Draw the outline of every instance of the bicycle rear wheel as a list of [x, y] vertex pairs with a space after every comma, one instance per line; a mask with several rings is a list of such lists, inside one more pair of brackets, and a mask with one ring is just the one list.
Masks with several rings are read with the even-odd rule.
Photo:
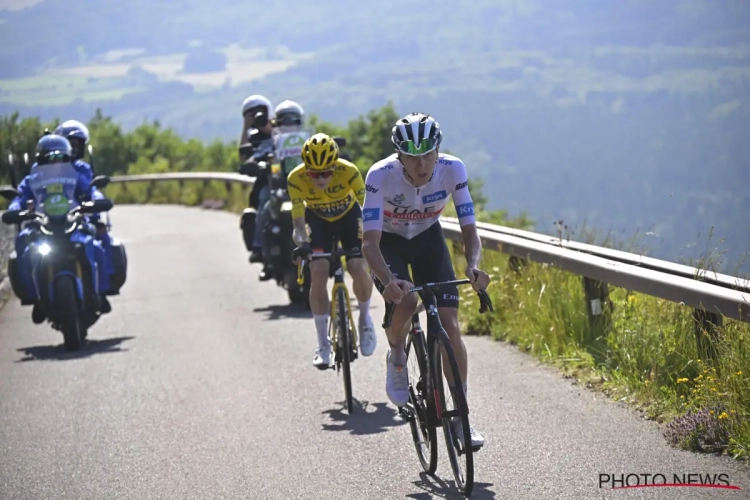
[[351, 354], [350, 349], [351, 333], [349, 327], [349, 320], [347, 312], [347, 297], [343, 289], [339, 288], [336, 295], [337, 326], [338, 330], [337, 340], [338, 342], [338, 351], [343, 370], [343, 375], [345, 398], [348, 413], [352, 414], [353, 408], [352, 388], [350, 368]]
[[[464, 495], [468, 496], [473, 488], [474, 476], [473, 455], [468, 414], [468, 407], [463, 390], [455, 354], [445, 334], [432, 345], [434, 350], [431, 358], [434, 363], [435, 378], [437, 385], [436, 397], [440, 399], [437, 403], [442, 410], [441, 419], [449, 458], [454, 477], [458, 487]], [[445, 349], [447, 359], [454, 378], [455, 388], [453, 395], [449, 389], [446, 397], [442, 366], [441, 347]], [[462, 433], [463, 441], [467, 446], [461, 445], [458, 433]]]
[[421, 464], [425, 472], [432, 475], [436, 471], [438, 455], [436, 427], [430, 425], [428, 417], [435, 411], [428, 387], [429, 375], [427, 364], [427, 358], [424, 335], [421, 329], [411, 332], [406, 342], [406, 350], [409, 378], [409, 401], [406, 406], [406, 410], [410, 413], [409, 422], [416, 451]]

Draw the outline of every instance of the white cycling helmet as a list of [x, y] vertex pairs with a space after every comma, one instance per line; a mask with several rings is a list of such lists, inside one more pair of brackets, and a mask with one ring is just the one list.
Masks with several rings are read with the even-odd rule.
[[274, 112], [275, 118], [275, 122], [277, 126], [301, 126], [304, 119], [305, 112], [301, 105], [291, 100], [285, 100], [276, 107]]
[[399, 152], [412, 156], [421, 156], [426, 154], [437, 148], [440, 144], [442, 140], [442, 134], [438, 122], [432, 117], [423, 113], [413, 112], [398, 120], [392, 130], [391, 142]]
[[270, 119], [272, 116], [273, 105], [265, 96], [259, 95], [251, 95], [244, 100], [242, 106], [242, 113], [243, 117], [249, 111], [255, 108], [264, 107], [266, 108], [266, 113]]

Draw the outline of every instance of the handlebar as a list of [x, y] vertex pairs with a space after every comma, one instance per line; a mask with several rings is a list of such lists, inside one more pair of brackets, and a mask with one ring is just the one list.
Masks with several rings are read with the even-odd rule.
[[[435, 291], [445, 286], [470, 284], [471, 282], [466, 278], [461, 280], [455, 280], [433, 283], [429, 283], [411, 288], [406, 293], [412, 293], [426, 290]], [[490, 297], [485, 288], [477, 291], [480, 302], [479, 312], [484, 313], [488, 311], [493, 312], [494, 310]], [[386, 302], [385, 312], [382, 326], [385, 330], [390, 327], [393, 314], [397, 304]]]
[[[344, 250], [340, 249], [332, 252], [325, 252], [311, 253], [308, 260], [315, 258], [331, 258], [329, 259], [345, 257], [359, 257], [363, 255], [360, 249], [348, 250]], [[298, 285], [302, 285], [304, 282], [304, 276], [303, 269], [307, 260], [303, 259], [298, 266], [298, 274], [297, 281]]]
[[[82, 217], [86, 214], [91, 214], [109, 211], [113, 206], [111, 199], [100, 199], [102, 200], [87, 201], [72, 209], [68, 212], [67, 217], [69, 222], [75, 222], [78, 218]], [[7, 224], [14, 224], [26, 221], [32, 221], [41, 220], [48, 216], [35, 211], [33, 207], [25, 210], [3, 213], [2, 221]]]

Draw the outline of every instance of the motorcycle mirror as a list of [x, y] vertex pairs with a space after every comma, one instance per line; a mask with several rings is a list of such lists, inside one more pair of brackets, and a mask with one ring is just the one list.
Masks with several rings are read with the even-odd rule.
[[110, 199], [106, 199], [95, 200], [91, 202], [86, 202], [81, 205], [81, 211], [88, 213], [107, 212], [113, 208], [113, 203]]
[[12, 188], [5, 188], [1, 190], [0, 191], [0, 196], [1, 196], [9, 201], [11, 201], [15, 199], [15, 198], [19, 196], [19, 192], [16, 189]]
[[111, 180], [110, 177], [104, 175], [100, 175], [100, 176], [95, 177], [92, 181], [91, 185], [97, 188], [101, 189], [105, 187], [109, 184]]
[[27, 166], [29, 166], [29, 156], [27, 152], [25, 152], [23, 156], [24, 160], [24, 164]]
[[338, 137], [333, 137], [334, 142], [339, 146], [339, 148], [346, 146], [347, 142], [345, 138], [344, 137], [340, 137], [336, 136]]

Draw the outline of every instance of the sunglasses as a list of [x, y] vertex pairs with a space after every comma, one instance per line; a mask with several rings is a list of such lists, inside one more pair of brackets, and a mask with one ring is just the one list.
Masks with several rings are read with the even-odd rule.
[[318, 172], [308, 171], [308, 175], [312, 178], [314, 179], [325, 178], [323, 179], [328, 178], [332, 176], [333, 175], [333, 171], [331, 170], [327, 170], [329, 171]]
[[409, 140], [402, 141], [399, 143], [399, 147], [400, 151], [406, 154], [413, 155], [422, 155], [427, 153], [434, 149], [436, 145], [436, 140], [431, 138], [424, 138], [418, 146], [415, 145], [413, 141]]

